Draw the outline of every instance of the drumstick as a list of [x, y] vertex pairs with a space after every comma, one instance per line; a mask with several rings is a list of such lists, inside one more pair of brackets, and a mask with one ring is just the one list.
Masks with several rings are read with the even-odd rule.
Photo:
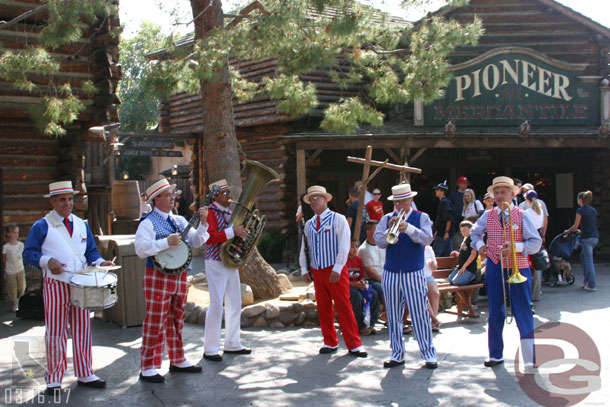
[[[108, 270], [109, 269], [106, 269], [104, 273], [104, 278], [103, 276], [104, 280], [107, 274]], [[117, 256], [116, 256], [112, 259], [111, 263], [115, 264], [114, 263], [115, 259], [116, 261]]]

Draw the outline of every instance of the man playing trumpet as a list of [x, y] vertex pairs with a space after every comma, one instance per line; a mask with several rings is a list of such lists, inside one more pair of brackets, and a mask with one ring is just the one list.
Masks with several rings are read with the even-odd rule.
[[403, 337], [403, 318], [406, 303], [410, 311], [415, 335], [417, 339], [421, 355], [425, 362], [425, 367], [432, 369], [437, 368], [436, 350], [432, 342], [432, 330], [430, 317], [428, 311], [427, 283], [424, 274], [424, 247], [432, 242], [433, 238], [429, 216], [425, 213], [411, 209], [413, 198], [418, 193], [411, 190], [411, 185], [406, 183], [392, 187], [392, 195], [387, 199], [394, 202], [397, 211], [383, 216], [374, 234], [375, 243], [381, 248], [387, 248], [382, 281], [386, 304], [390, 342], [392, 353], [390, 360], [384, 362], [384, 367], [390, 368], [404, 364], [405, 347]]
[[[478, 251], [482, 258], [487, 257], [485, 276], [489, 307], [488, 336], [489, 359], [483, 364], [487, 367], [492, 367], [503, 363], [503, 341], [502, 334], [506, 313], [504, 300], [505, 294], [509, 296], [512, 314], [515, 318], [522, 342], [522, 353], [526, 366], [534, 364], [533, 333], [534, 326], [532, 312], [530, 308], [531, 298], [531, 275], [527, 255], [538, 252], [542, 241], [528, 214], [512, 204], [512, 200], [519, 191], [512, 178], [501, 176], [493, 179], [492, 185], [488, 187], [488, 193], [492, 195], [498, 207], [485, 211], [471, 231], [472, 247]], [[511, 270], [524, 276], [527, 280], [520, 283], [507, 283]], [[487, 231], [487, 243], [482, 239]], [[515, 258], [517, 268], [512, 264]]]

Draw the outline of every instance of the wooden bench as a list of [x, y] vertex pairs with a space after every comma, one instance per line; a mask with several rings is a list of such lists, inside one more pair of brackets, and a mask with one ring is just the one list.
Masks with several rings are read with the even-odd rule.
[[437, 263], [437, 270], [432, 273], [437, 282], [438, 288], [440, 293], [447, 292], [454, 292], [456, 295], [456, 303], [457, 301], [456, 311], [445, 309], [444, 312], [460, 316], [474, 318], [480, 317], [478, 313], [476, 313], [470, 300], [471, 297], [475, 291], [484, 286], [482, 283], [460, 286], [451, 285], [447, 279], [451, 272], [454, 270], [458, 263], [458, 257], [439, 257], [436, 259]]

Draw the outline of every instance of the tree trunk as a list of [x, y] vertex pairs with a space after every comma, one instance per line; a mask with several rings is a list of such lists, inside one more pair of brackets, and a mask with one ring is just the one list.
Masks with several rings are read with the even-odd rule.
[[[239, 152], [240, 148], [235, 132], [235, 125], [232, 107], [232, 91], [228, 65], [224, 65], [221, 74], [221, 79], [215, 83], [201, 81], [203, 125], [202, 139], [204, 156], [202, 160], [209, 184], [224, 178], [233, 187], [232, 191], [233, 199], [237, 199], [241, 191], [240, 158]], [[240, 269], [240, 277], [243, 282], [250, 285], [256, 298], [272, 298], [280, 294], [282, 290], [275, 270], [269, 266], [256, 249], [248, 263]], [[212, 6], [203, 13], [195, 22], [195, 35], [196, 41], [205, 38], [208, 32], [215, 28], [223, 26], [223, 15], [222, 4], [220, 0], [215, 0]], [[200, 12], [209, 6], [211, 0], [191, 0], [193, 15], [198, 16]]]

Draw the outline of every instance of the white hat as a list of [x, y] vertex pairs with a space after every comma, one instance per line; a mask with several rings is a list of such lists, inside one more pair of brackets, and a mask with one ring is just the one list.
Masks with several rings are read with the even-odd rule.
[[520, 188], [515, 185], [513, 179], [509, 177], [504, 176], [500, 176], [493, 179], [492, 185], [488, 187], [487, 192], [492, 195], [495, 188], [502, 187], [506, 187], [510, 189], [515, 193], [519, 193], [520, 189]]
[[407, 183], [403, 183], [392, 187], [392, 195], [387, 198], [389, 201], [400, 200], [410, 198], [415, 196], [419, 193], [411, 190], [411, 185]]
[[307, 195], [304, 196], [303, 199], [305, 203], [310, 204], [310, 197], [321, 195], [325, 197], [327, 201], [331, 201], [333, 196], [329, 193], [327, 193], [326, 188], [322, 186], [316, 185], [309, 187], [307, 191]]
[[219, 191], [220, 192], [231, 188], [226, 179], [222, 179], [220, 180], [215, 182], [209, 185], [209, 188], [211, 191], [213, 186], [217, 186], [220, 188]]
[[147, 188], [146, 193], [146, 202], [151, 203], [154, 198], [160, 194], [168, 189], [172, 191], [176, 189], [176, 184], [172, 184], [170, 185], [167, 179], [163, 178]]
[[49, 198], [56, 195], [70, 193], [74, 195], [79, 193], [79, 191], [73, 191], [72, 181], [60, 181], [49, 184], [49, 194], [44, 195], [45, 198]]
[[178, 190], [175, 192], [178, 196], [178, 194], [181, 195], [182, 194], [182, 190]]
[[523, 185], [522, 184], [521, 189], [524, 190], [528, 191], [530, 190], [534, 190], [534, 186], [530, 183], [527, 183]]

